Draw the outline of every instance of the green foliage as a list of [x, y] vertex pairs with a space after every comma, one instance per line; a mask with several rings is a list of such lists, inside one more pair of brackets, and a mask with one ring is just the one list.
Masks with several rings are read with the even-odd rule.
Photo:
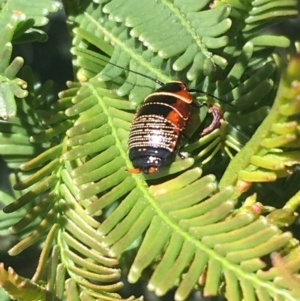
[[[230, 301], [249, 300], [299, 300], [299, 291], [296, 287], [299, 282], [300, 259], [298, 241], [293, 234], [299, 202], [299, 174], [295, 169], [300, 157], [299, 121], [300, 58], [289, 59], [295, 50], [286, 37], [266, 34], [264, 30], [272, 25], [297, 14], [296, 1], [264, 0], [247, 1], [238, 0], [208, 1], [182, 0], [168, 1], [130, 0], [64, 1], [72, 44], [71, 50], [77, 81], [68, 83], [68, 88], [57, 95], [52, 82], [41, 83], [37, 75], [19, 57], [11, 59], [12, 43], [44, 40], [45, 33], [32, 27], [45, 24], [49, 13], [59, 9], [59, 3], [47, 0], [35, 1], [29, 6], [22, 1], [12, 0], [1, 4], [0, 21], [2, 25], [0, 103], [0, 153], [12, 170], [11, 181], [15, 194], [0, 193], [1, 200], [5, 205], [1, 218], [1, 235], [8, 235], [8, 228], [20, 237], [20, 241], [8, 251], [12, 257], [38, 242], [43, 242], [38, 266], [31, 280], [21, 278], [12, 270], [0, 269], [0, 284], [13, 299], [32, 300], [121, 300], [121, 270], [133, 284], [146, 275], [149, 290], [161, 297], [176, 285], [175, 300], [185, 300], [194, 289], [202, 290], [204, 296], [223, 295]], [[189, 87], [205, 91], [195, 96], [195, 102], [219, 106], [224, 113], [221, 127], [204, 136], [198, 135], [211, 119], [207, 106], [195, 107], [186, 131], [189, 139], [182, 142], [181, 149], [186, 155], [185, 159], [172, 158], [156, 173], [149, 175], [128, 173], [131, 164], [127, 152], [127, 141], [134, 114], [144, 98], [156, 88], [156, 83], [127, 69], [151, 76], [165, 82], [176, 79], [184, 81]], [[273, 268], [268, 259], [276, 251], [281, 257], [279, 265]], [[282, 280], [286, 274], [294, 285]], [[286, 48], [278, 55], [277, 47]], [[285, 69], [284, 60], [290, 63]]]

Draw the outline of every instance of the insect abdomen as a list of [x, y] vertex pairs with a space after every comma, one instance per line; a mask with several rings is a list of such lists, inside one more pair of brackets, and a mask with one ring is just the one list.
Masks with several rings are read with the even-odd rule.
[[130, 131], [128, 146], [129, 146], [129, 157], [132, 163], [135, 168], [134, 171], [142, 171], [145, 173], [153, 173], [164, 164], [168, 156], [175, 150], [179, 140], [181, 132], [185, 129], [186, 123], [190, 115], [190, 104], [177, 97], [177, 95], [168, 93], [167, 96], [164, 91], [161, 92], [155, 92], [147, 97], [143, 105], [138, 111]]
[[150, 147], [157, 148], [164, 148], [171, 152], [173, 151], [175, 146], [178, 139], [179, 130], [175, 128], [168, 120], [160, 116], [150, 115], [143, 116], [137, 117], [132, 126], [129, 138], [129, 149], [136, 148]]
[[[163, 165], [168, 156], [173, 152], [179, 137], [179, 130], [175, 128], [170, 122], [163, 117], [154, 115], [146, 115], [137, 117], [132, 126], [129, 138], [129, 157], [132, 162], [134, 167], [139, 169], [145, 173], [149, 173], [154, 172]], [[153, 170], [148, 168], [154, 168]]]

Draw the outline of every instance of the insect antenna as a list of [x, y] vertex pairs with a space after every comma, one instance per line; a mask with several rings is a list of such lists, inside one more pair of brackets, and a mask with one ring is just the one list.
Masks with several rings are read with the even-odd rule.
[[[152, 81], [156, 83], [161, 86], [163, 86], [166, 84], [161, 81], [157, 79], [142, 73], [125, 68], [111, 62], [101, 58], [98, 58], [101, 60], [106, 63], [114, 66], [126, 71], [139, 75]], [[234, 108], [236, 107], [229, 102], [219, 98], [214, 95], [200, 90], [194, 89], [189, 89], [188, 92], [193, 93], [201, 93], [203, 94], [219, 100], [219, 101], [227, 104]]]
[[166, 84], [161, 81], [157, 79], [142, 73], [135, 71], [131, 70], [127, 68], [122, 67], [116, 64], [110, 62], [101, 58], [98, 58], [101, 60], [107, 63], [124, 70], [141, 76], [145, 78], [149, 79], [158, 84], [161, 86], [163, 86]]
[[218, 100], [221, 102], [222, 102], [229, 105], [234, 108], [237, 108], [234, 105], [229, 102], [219, 98], [214, 95], [200, 90], [194, 89], [189, 89], [188, 91], [191, 93], [199, 93], [209, 96]]

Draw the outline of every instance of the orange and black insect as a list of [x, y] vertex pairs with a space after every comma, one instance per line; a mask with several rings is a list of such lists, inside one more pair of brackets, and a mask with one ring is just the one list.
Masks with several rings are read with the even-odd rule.
[[146, 97], [143, 104], [138, 111], [133, 122], [130, 132], [128, 144], [129, 152], [129, 157], [134, 167], [130, 172], [143, 172], [147, 174], [156, 172], [165, 162], [169, 155], [176, 150], [181, 134], [185, 130], [187, 122], [191, 114], [191, 108], [192, 98], [185, 84], [178, 81], [173, 81], [164, 85], [153, 93]]
[[[128, 169], [129, 172], [134, 173], [142, 172], [147, 174], [156, 172], [160, 167], [164, 165], [168, 157], [174, 152], [183, 157], [178, 151], [178, 144], [185, 129], [191, 113], [191, 108], [193, 101], [192, 97], [190, 93], [195, 92], [204, 92], [196, 90], [188, 90], [187, 86], [181, 81], [174, 81], [164, 84], [158, 80], [137, 72], [126, 69], [114, 64], [110, 63], [115, 66], [145, 77], [161, 85], [161, 87], [146, 97], [142, 106], [138, 109], [130, 130], [128, 145], [130, 159], [134, 168]], [[213, 116], [213, 121], [208, 127], [204, 129], [201, 135], [207, 134], [219, 126], [221, 117], [220, 111], [214, 106], [209, 109]]]

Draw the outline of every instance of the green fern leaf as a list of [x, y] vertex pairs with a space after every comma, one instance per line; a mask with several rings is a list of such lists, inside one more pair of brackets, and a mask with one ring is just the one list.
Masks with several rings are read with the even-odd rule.
[[44, 300], [46, 297], [46, 290], [39, 286], [37, 284], [19, 276], [11, 267], [7, 273], [4, 268], [3, 264], [1, 264], [0, 269], [0, 284], [13, 299], [19, 299], [20, 297], [25, 301], [33, 301]]
[[[40, 83], [37, 78], [33, 74], [29, 67], [22, 69], [22, 77], [26, 78], [27, 86], [31, 92], [24, 100], [19, 102], [18, 113], [17, 117], [11, 117], [8, 121], [0, 123], [1, 132], [3, 133], [1, 139], [1, 153], [4, 157], [11, 168], [19, 168], [20, 165], [48, 148], [52, 144], [48, 141], [42, 144], [32, 144], [29, 138], [29, 135], [33, 134], [39, 130], [41, 123], [33, 108], [42, 108], [43, 104], [48, 100], [51, 100], [55, 91], [53, 87], [53, 82], [49, 82], [40, 89]], [[37, 101], [37, 95], [41, 95], [39, 101]], [[5, 138], [8, 134], [11, 138], [9, 139]], [[15, 99], [12, 100], [15, 104]], [[18, 157], [17, 161], [15, 157]]]
[[[297, 164], [300, 153], [296, 148], [299, 144], [298, 129], [298, 125], [297, 121], [290, 121], [292, 117], [299, 113], [299, 108], [297, 98], [298, 93], [297, 88], [293, 88], [290, 83], [283, 78], [279, 87], [279, 92], [271, 110], [250, 141], [236, 157], [232, 160], [230, 169], [224, 175], [220, 185], [224, 187], [238, 181], [251, 183], [252, 182], [259, 182], [274, 181], [279, 177], [283, 177], [287, 176], [292, 172], [290, 167]], [[239, 171], [232, 166], [237, 163]], [[243, 169], [241, 169], [241, 158], [243, 158]], [[279, 149], [284, 147], [284, 151]]]
[[27, 91], [22, 90], [25, 86], [25, 82], [20, 79], [15, 77], [23, 65], [23, 59], [19, 57], [15, 58], [11, 63], [9, 62], [11, 57], [12, 50], [12, 46], [11, 41], [14, 31], [14, 30], [18, 23], [18, 17], [15, 13], [11, 18], [9, 23], [5, 26], [1, 34], [2, 40], [2, 45], [0, 49], [1, 61], [0, 71], [1, 77], [1, 92], [0, 113], [0, 117], [5, 120], [16, 115], [16, 106], [14, 96], [19, 97], [23, 97], [27, 95]]
[[[53, 1], [45, 0], [39, 1], [39, 5], [29, 5], [25, 2], [20, 0], [8, 0], [1, 6], [0, 23], [1, 29], [6, 25], [11, 17], [12, 11], [16, 14], [26, 14], [22, 16], [22, 20], [27, 19], [33, 19], [36, 26], [41, 26], [45, 25], [48, 21], [47, 15], [52, 12], [56, 12], [57, 10], [61, 8], [61, 4], [57, 1]], [[19, 28], [23, 27], [23, 22], [19, 23]]]
[[[33, 135], [30, 140], [38, 145], [47, 145], [48, 147], [36, 157], [21, 165], [21, 169], [26, 177], [15, 185], [15, 189], [26, 192], [18, 199], [5, 207], [4, 212], [10, 213], [26, 206], [29, 211], [10, 229], [15, 233], [19, 233], [24, 229], [28, 229], [28, 234], [8, 252], [15, 256], [44, 236], [46, 240], [36, 273], [33, 278], [34, 282], [47, 281], [47, 287], [58, 297], [63, 297], [64, 293], [72, 294], [68, 286], [68, 281], [64, 286], [67, 271], [71, 278], [76, 279], [74, 289], [77, 290], [76, 286], [80, 286], [80, 290], [88, 295], [92, 292], [92, 296], [105, 300], [119, 300], [120, 296], [113, 292], [118, 290], [122, 287], [122, 283], [118, 281], [120, 277], [120, 270], [115, 267], [119, 263], [116, 259], [107, 256], [108, 251], [101, 241], [102, 237], [96, 231], [100, 224], [86, 215], [82, 207], [76, 202], [75, 195], [79, 193], [78, 187], [74, 185], [69, 171], [71, 166], [68, 161], [64, 167], [62, 156], [64, 145], [55, 143], [49, 148], [49, 141], [55, 142], [60, 141], [63, 133], [73, 124], [72, 119], [66, 122], [66, 116], [61, 110], [70, 105], [80, 85], [69, 83], [70, 89], [61, 94], [61, 99], [49, 108], [49, 102], [44, 104], [43, 97], [30, 97], [26, 102], [40, 100], [40, 104], [35, 104], [40, 121], [48, 125], [44, 131]], [[48, 278], [45, 280], [43, 272], [49, 269]], [[47, 268], [49, 260], [53, 261], [51, 269]], [[27, 82], [32, 81], [32, 75], [28, 74]], [[87, 259], [93, 257], [93, 264]], [[96, 284], [92, 281], [99, 281], [103, 284]], [[92, 201], [93, 197], [89, 200], [85, 199], [87, 203]], [[26, 300], [25, 292], [21, 296]], [[43, 94], [43, 89], [39, 92]], [[61, 229], [59, 225], [64, 225]]]

